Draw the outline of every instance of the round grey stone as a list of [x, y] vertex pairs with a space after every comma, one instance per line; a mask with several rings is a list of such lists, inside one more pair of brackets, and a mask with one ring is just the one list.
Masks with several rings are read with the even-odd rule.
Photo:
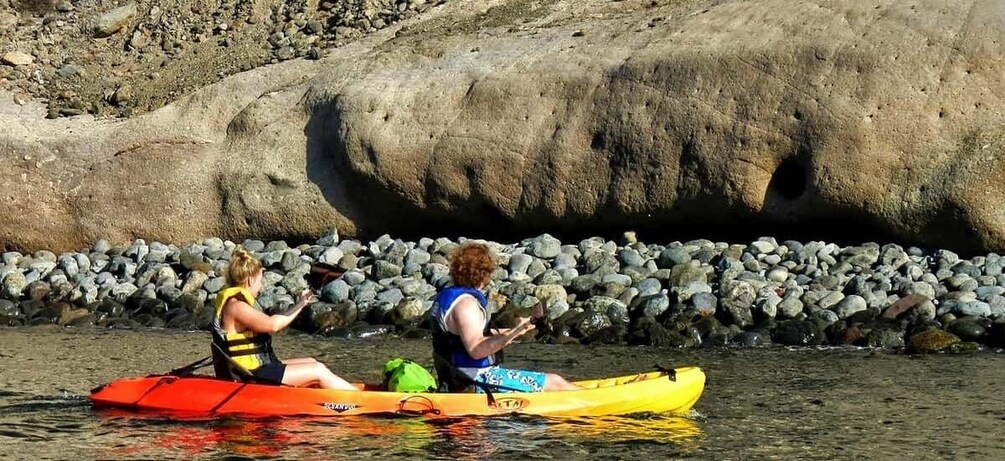
[[855, 313], [863, 311], [868, 308], [867, 301], [862, 297], [858, 295], [850, 295], [837, 302], [833, 309], [839, 319], [846, 319]]
[[688, 301], [695, 295], [699, 293], [712, 293], [712, 289], [710, 285], [701, 281], [693, 281], [682, 287], [673, 287], [672, 291], [677, 294], [680, 301]]
[[630, 320], [629, 312], [627, 307], [624, 303], [619, 301], [619, 302], [609, 306], [606, 312], [607, 317], [614, 323], [627, 324]]
[[756, 290], [746, 281], [725, 281], [720, 287], [720, 296], [719, 305], [728, 313], [731, 318], [732, 323], [742, 328], [753, 324], [753, 318], [750, 308], [753, 304], [756, 298]]
[[665, 249], [660, 253], [657, 259], [658, 266], [661, 268], [670, 268], [691, 261], [691, 255], [682, 247], [674, 246]]
[[209, 293], [214, 294], [219, 292], [226, 285], [226, 281], [225, 277], [213, 277], [206, 281], [203, 285], [203, 289]]
[[617, 298], [623, 303], [628, 306], [632, 306], [634, 301], [638, 296], [638, 292], [637, 288], [633, 287], [629, 287], [622, 292]]
[[562, 282], [561, 283], [565, 286], [569, 286], [575, 278], [579, 277], [580, 275], [577, 269], [573, 268], [559, 268], [558, 271], [562, 278]]
[[822, 321], [825, 326], [829, 326], [839, 321], [840, 319], [836, 313], [830, 310], [826, 309], [821, 309], [811, 314], [816, 318]]
[[670, 307], [670, 300], [667, 295], [660, 293], [655, 295], [649, 296], [643, 299], [639, 305], [644, 315], [655, 317], [660, 315]]
[[983, 268], [984, 274], [990, 276], [995, 277], [1003, 273], [1003, 265], [1005, 265], [1005, 261], [1000, 257], [995, 258], [989, 258], [985, 263]]
[[79, 266], [76, 258], [72, 255], [67, 254], [60, 257], [58, 261], [58, 266], [66, 275], [66, 276], [71, 278], [77, 275], [80, 271], [80, 266]]
[[294, 269], [299, 266], [302, 261], [297, 253], [291, 250], [283, 251], [280, 263], [284, 271], [290, 271]]
[[525, 274], [534, 261], [532, 256], [520, 253], [511, 256], [508, 268], [511, 275], [516, 273]]
[[1000, 316], [1005, 314], [1005, 297], [996, 295], [991, 297], [987, 302], [988, 302], [992, 317]]
[[169, 285], [174, 286], [179, 277], [171, 266], [167, 265], [162, 265], [157, 271], [153, 279], [153, 281], [156, 285], [161, 286]]
[[397, 286], [402, 292], [406, 298], [409, 297], [415, 296], [422, 291], [424, 285], [423, 281], [412, 278], [403, 278], [398, 284], [397, 282]]
[[406, 253], [405, 260], [405, 264], [412, 264], [420, 266], [429, 262], [432, 256], [427, 252], [423, 250], [419, 249], [411, 249]]
[[274, 286], [280, 283], [283, 279], [284, 275], [274, 271], [269, 270], [264, 272], [262, 280], [263, 286], [267, 288]]
[[367, 279], [364, 273], [358, 270], [349, 270], [342, 275], [341, 279], [350, 286], [353, 287], [357, 286], [363, 283]]
[[749, 254], [756, 256], [760, 254], [769, 254], [775, 251], [777, 244], [773, 242], [769, 241], [761, 240], [752, 242], [748, 247]]
[[264, 250], [266, 252], [282, 252], [287, 250], [290, 248], [286, 241], [281, 240], [269, 241]]
[[598, 312], [602, 312], [606, 313], [610, 308], [612, 306], [619, 306], [626, 309], [628, 308], [620, 301], [615, 298], [604, 296], [595, 296], [590, 298], [585, 302], [583, 307], [588, 311]]
[[981, 301], [970, 301], [966, 302], [959, 302], [954, 310], [954, 313], [960, 316], [970, 316], [991, 317], [991, 309], [988, 303]]
[[626, 287], [630, 286], [632, 282], [631, 278], [627, 275], [614, 273], [616, 274], [609, 274], [602, 277], [601, 283], [612, 283]]
[[259, 260], [264, 268], [269, 268], [278, 267], [282, 260], [283, 255], [284, 251], [270, 251], [272, 252], [259, 253], [255, 255]]
[[108, 272], [102, 272], [98, 274], [97, 273], [96, 282], [100, 287], [109, 287], [114, 286], [117, 281], [114, 275]]
[[829, 309], [835, 306], [845, 298], [845, 296], [842, 292], [838, 291], [833, 291], [828, 293], [817, 301], [816, 305], [823, 309]]
[[363, 245], [359, 241], [353, 240], [344, 240], [339, 242], [337, 246], [343, 253], [347, 255], [350, 254], [357, 255], [363, 250]]
[[419, 239], [417, 246], [418, 248], [428, 252], [432, 251], [431, 249], [435, 242], [433, 239], [427, 237], [423, 237]]
[[410, 297], [406, 297], [398, 302], [395, 306], [394, 309], [396, 316], [406, 323], [413, 323], [421, 320], [428, 311], [430, 304], [421, 299]]
[[762, 255], [762, 260], [766, 265], [771, 266], [779, 265], [782, 261], [782, 257], [778, 255], [774, 254], [767, 255]]
[[361, 259], [356, 254], [347, 253], [340, 258], [335, 266], [339, 269], [344, 271], [348, 271], [360, 268], [360, 263]]
[[102, 253], [106, 253], [112, 249], [111, 245], [109, 241], [105, 239], [99, 239], [92, 248], [92, 252]]
[[553, 321], [559, 318], [567, 312], [570, 307], [566, 299], [550, 298], [546, 300], [544, 310], [547, 317]]
[[149, 252], [149, 247], [143, 239], [137, 239], [127, 248], [123, 255], [132, 259], [137, 262], [143, 262], [146, 256]]
[[120, 302], [124, 302], [127, 297], [139, 290], [134, 284], [126, 282], [118, 284], [113, 287], [110, 293], [116, 300]]
[[553, 269], [548, 269], [539, 275], [535, 278], [535, 282], [539, 285], [563, 284], [563, 278], [560, 272]]
[[904, 296], [913, 295], [919, 295], [931, 300], [936, 299], [936, 289], [928, 282], [921, 281], [919, 282], [914, 282], [907, 286], [903, 293]]
[[628, 267], [632, 266], [641, 267], [646, 263], [646, 259], [641, 256], [638, 251], [631, 249], [623, 249], [618, 252], [618, 258], [622, 265]]
[[153, 242], [148, 246], [148, 250], [146, 254], [143, 258], [143, 262], [158, 262], [162, 263], [167, 261], [172, 252], [170, 247], [159, 242]]
[[790, 319], [795, 317], [802, 312], [803, 312], [804, 306], [800, 300], [798, 294], [790, 296], [787, 294], [777, 306], [777, 316], [781, 318]]
[[[379, 280], [396, 277], [401, 275], [402, 269], [400, 266], [384, 260], [377, 260], [373, 266], [373, 277]], [[396, 301], [391, 304], [396, 304]]]
[[539, 285], [534, 290], [534, 297], [547, 301], [553, 299], [560, 299], [565, 300], [569, 296], [566, 290], [563, 286], [556, 284], [551, 284], [547, 285]]
[[193, 294], [197, 291], [203, 288], [204, 285], [209, 279], [208, 275], [201, 271], [190, 271], [181, 289], [184, 294]]
[[214, 260], [222, 258], [227, 249], [226, 243], [222, 239], [215, 237], [204, 239], [202, 244], [204, 248], [203, 254], [207, 257]]
[[535, 257], [545, 259], [552, 259], [559, 255], [562, 245], [559, 240], [548, 234], [544, 234], [531, 240], [527, 248], [529, 253]]
[[767, 288], [759, 291], [756, 303], [757, 309], [767, 318], [776, 318], [779, 304], [782, 302], [782, 299], [772, 288]]
[[652, 278], [648, 278], [640, 281], [636, 286], [638, 288], [640, 297], [645, 297], [652, 296], [661, 292], [662, 288], [662, 284], [658, 279]]
[[768, 272], [766, 276], [768, 280], [776, 282], [781, 283], [787, 280], [789, 274], [788, 270], [783, 267], [775, 267]]
[[552, 263], [552, 268], [557, 269], [567, 268], [574, 269], [578, 266], [578, 262], [575, 256], [571, 254], [567, 253], [561, 253], [555, 257]]
[[337, 229], [333, 228], [319, 238], [316, 243], [321, 246], [330, 247], [339, 244], [339, 234]]
[[306, 280], [302, 274], [290, 273], [283, 277], [280, 285], [285, 288], [288, 293], [299, 296], [304, 290], [308, 290], [309, 286]]
[[1005, 287], [997, 285], [991, 286], [981, 286], [974, 290], [977, 294], [977, 298], [983, 301], [989, 301], [994, 296], [1001, 296], [1005, 291]]
[[265, 249], [265, 243], [259, 240], [249, 239], [243, 242], [241, 246], [247, 251], [254, 253], [260, 252]]
[[449, 275], [449, 268], [443, 264], [435, 263], [429, 263], [423, 267], [422, 274], [428, 281], [433, 282], [436, 280]]
[[385, 250], [380, 257], [384, 260], [399, 266], [404, 265], [404, 259], [410, 249], [407, 243], [400, 240], [394, 240]]
[[586, 274], [575, 277], [571, 282], [569, 287], [573, 292], [586, 294], [587, 293], [596, 286], [601, 283], [601, 277], [594, 274]]
[[591, 251], [584, 255], [585, 264], [587, 272], [601, 276], [618, 273], [620, 266], [615, 256], [612, 254], [602, 250], [589, 250]]
[[535, 259], [528, 268], [526, 274], [532, 279], [537, 277], [544, 273], [549, 268], [543, 259]]
[[24, 275], [18, 271], [9, 273], [6, 277], [3, 278], [2, 285], [3, 291], [2, 293], [3, 297], [12, 301], [19, 301], [24, 290], [29, 283]]
[[352, 296], [353, 301], [358, 305], [375, 300], [377, 296], [377, 290], [381, 287], [377, 284], [368, 280], [357, 286], [353, 287]]
[[40, 278], [45, 278], [56, 269], [57, 264], [54, 262], [43, 260], [36, 260], [29, 265], [29, 268], [34, 271], [38, 272]]
[[396, 288], [392, 288], [379, 293], [376, 297], [377, 301], [385, 302], [390, 304], [395, 305], [403, 299], [404, 295], [400, 289]]
[[691, 299], [691, 301], [697, 311], [704, 315], [714, 315], [716, 312], [718, 303], [718, 299], [713, 293], [696, 293]]

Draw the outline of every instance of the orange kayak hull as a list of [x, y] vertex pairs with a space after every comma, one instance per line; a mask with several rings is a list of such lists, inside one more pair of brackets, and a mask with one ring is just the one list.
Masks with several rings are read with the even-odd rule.
[[375, 386], [358, 383], [359, 392], [241, 383], [200, 376], [154, 376], [120, 379], [101, 386], [92, 391], [90, 398], [95, 407], [174, 413], [196, 416], [340, 416], [386, 414], [399, 414], [433, 416], [489, 416], [515, 413], [546, 416], [603, 416], [646, 412], [682, 415], [688, 413], [700, 397], [704, 389], [705, 375], [698, 367], [678, 368], [674, 379], [661, 371], [620, 377], [576, 382], [584, 389], [571, 391], [532, 393], [494, 393], [491, 400], [486, 394], [468, 393], [402, 393], [381, 391]]

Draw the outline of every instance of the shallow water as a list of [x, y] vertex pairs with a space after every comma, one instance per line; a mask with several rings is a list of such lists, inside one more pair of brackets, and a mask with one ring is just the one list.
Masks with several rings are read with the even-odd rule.
[[[517, 344], [507, 350], [508, 364], [558, 372], [576, 379], [630, 373], [661, 364], [698, 364], [708, 375], [707, 389], [690, 419], [655, 415], [576, 419], [518, 418], [428, 420], [403, 417], [245, 420], [230, 419], [175, 421], [154, 416], [92, 409], [86, 397], [89, 389], [117, 377], [163, 372], [206, 355], [208, 338], [205, 333], [150, 331], [68, 330], [46, 328], [0, 329], [0, 459], [153, 459], [176, 458], [217, 459], [356, 459], [364, 457], [459, 459], [637, 459], [691, 458], [696, 459], [1005, 459], [1005, 354], [939, 355], [916, 357], [852, 349], [675, 350], [644, 347], [599, 347]], [[277, 349], [283, 357], [314, 355], [350, 380], [378, 381], [381, 364], [397, 355], [419, 359], [430, 356], [428, 341], [392, 339], [334, 340], [288, 335], [277, 338]]]

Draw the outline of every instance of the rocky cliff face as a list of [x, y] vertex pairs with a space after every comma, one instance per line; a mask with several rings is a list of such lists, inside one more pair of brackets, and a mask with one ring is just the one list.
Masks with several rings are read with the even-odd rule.
[[998, 205], [1005, 197], [1005, 36], [1005, 5], [998, 1], [905, 3], [895, 2], [818, 1], [795, 4], [785, 1], [454, 1], [312, 61], [293, 61], [237, 74], [149, 114], [115, 122], [77, 118], [46, 121], [43, 106], [1, 103], [0, 152], [4, 160], [0, 237], [8, 246], [71, 248], [101, 237], [188, 241], [204, 236], [312, 237], [335, 225], [344, 233], [450, 231], [460, 234], [639, 228], [674, 233], [748, 229], [888, 237], [968, 251], [1005, 248], [1005, 214]]

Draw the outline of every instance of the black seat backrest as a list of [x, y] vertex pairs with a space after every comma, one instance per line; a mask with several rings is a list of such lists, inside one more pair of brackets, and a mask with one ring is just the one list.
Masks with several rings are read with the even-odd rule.
[[211, 344], [215, 374], [217, 378], [234, 381], [259, 384], [278, 385], [282, 385], [282, 383], [260, 377], [255, 375], [235, 361], [234, 359], [225, 353], [223, 348], [217, 339], [219, 336], [214, 333], [214, 339]]

